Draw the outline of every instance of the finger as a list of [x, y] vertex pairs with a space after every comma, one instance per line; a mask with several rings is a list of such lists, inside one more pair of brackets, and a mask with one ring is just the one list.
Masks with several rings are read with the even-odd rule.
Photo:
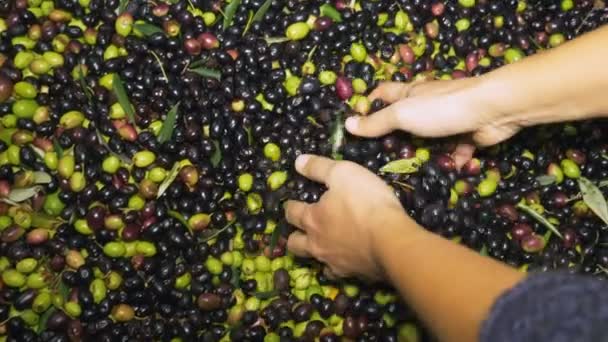
[[311, 255], [308, 249], [308, 238], [306, 234], [300, 231], [294, 231], [289, 235], [287, 243], [287, 249], [291, 252], [297, 256], [301, 257], [310, 258]]
[[452, 154], [452, 158], [453, 158], [457, 169], [460, 170], [467, 162], [471, 160], [476, 149], [476, 147], [472, 140], [470, 136], [469, 137], [458, 143]]
[[403, 103], [400, 101], [389, 106], [379, 111], [365, 117], [359, 116], [350, 116], [345, 122], [346, 129], [352, 134], [365, 137], [374, 137], [386, 134], [399, 128], [399, 122], [398, 118], [399, 112], [399, 106]]
[[291, 224], [303, 230], [306, 230], [305, 224], [306, 220], [305, 219], [306, 215], [309, 215], [309, 206], [311, 205], [304, 202], [290, 200], [285, 203], [285, 213], [287, 221]]
[[370, 94], [368, 98], [372, 101], [378, 98], [388, 103], [392, 103], [397, 101], [407, 96], [409, 92], [412, 87], [413, 83], [393, 82], [383, 82], [378, 85]]
[[295, 166], [296, 170], [302, 175], [311, 180], [321, 183], [328, 183], [331, 170], [335, 166], [336, 162], [331, 159], [314, 155], [308, 155], [301, 155], [296, 159]]

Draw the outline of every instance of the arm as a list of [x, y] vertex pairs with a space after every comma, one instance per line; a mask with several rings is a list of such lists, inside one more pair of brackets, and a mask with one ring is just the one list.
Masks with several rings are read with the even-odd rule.
[[[313, 156], [300, 156], [296, 162], [296, 169], [306, 177], [326, 184], [329, 189], [321, 198], [318, 203], [310, 204], [289, 200], [286, 211], [288, 221], [301, 229], [291, 235], [288, 241], [288, 248], [297, 255], [314, 257], [327, 264], [326, 274], [333, 277], [356, 276], [370, 279], [390, 281], [442, 341], [469, 341], [477, 338], [480, 325], [498, 296], [523, 278], [523, 274], [492, 259], [483, 257], [476, 253], [424, 230], [406, 215], [389, 187], [372, 173], [362, 167], [350, 162], [338, 162], [325, 158]], [[354, 184], [367, 184], [362, 187]]]

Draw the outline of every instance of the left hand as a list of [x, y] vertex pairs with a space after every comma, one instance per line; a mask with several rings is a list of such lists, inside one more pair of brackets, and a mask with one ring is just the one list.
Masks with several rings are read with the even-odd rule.
[[296, 168], [299, 173], [315, 181], [325, 184], [328, 188], [317, 203], [309, 204], [297, 201], [288, 201], [286, 205], [286, 214], [288, 222], [302, 230], [290, 234], [287, 245], [289, 250], [298, 256], [315, 258], [327, 265], [325, 272], [330, 278], [355, 276], [370, 280], [381, 280], [383, 276], [382, 268], [378, 260], [377, 253], [381, 240], [392, 234], [406, 234], [403, 229], [417, 229], [415, 222], [406, 215], [391, 188], [381, 179], [363, 167], [349, 161], [336, 161], [323, 157], [311, 155], [302, 155], [296, 159]]

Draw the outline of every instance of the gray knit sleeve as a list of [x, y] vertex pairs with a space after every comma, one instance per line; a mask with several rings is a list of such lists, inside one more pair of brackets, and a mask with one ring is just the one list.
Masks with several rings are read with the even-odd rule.
[[495, 303], [487, 319], [482, 326], [480, 336], [480, 342], [524, 341], [545, 342], [608, 341], [608, 282], [587, 276], [555, 272], [557, 273], [541, 273], [532, 275], [512, 289], [503, 294]]

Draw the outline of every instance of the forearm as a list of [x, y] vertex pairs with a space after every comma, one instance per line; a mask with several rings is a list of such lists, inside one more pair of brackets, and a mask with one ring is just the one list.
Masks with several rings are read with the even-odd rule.
[[608, 98], [604, 95], [608, 86], [608, 70], [605, 66], [608, 53], [608, 27], [604, 27], [588, 34], [584, 35], [557, 48], [545, 51], [516, 63], [508, 65], [485, 75], [480, 83], [481, 91], [488, 106], [504, 114], [503, 120], [509, 120], [520, 126], [528, 126], [536, 124], [598, 117], [608, 114]]
[[[417, 227], [412, 220], [403, 216], [396, 215], [391, 224], [396, 230], [387, 229], [378, 240], [378, 258], [386, 275], [391, 282], [437, 336], [441, 341], [470, 341], [477, 340], [480, 325], [486, 317], [494, 301], [504, 292], [522, 279], [525, 275], [488, 257], [484, 257], [468, 249]], [[409, 226], [407, 230], [412, 232], [403, 233], [404, 226]]]

